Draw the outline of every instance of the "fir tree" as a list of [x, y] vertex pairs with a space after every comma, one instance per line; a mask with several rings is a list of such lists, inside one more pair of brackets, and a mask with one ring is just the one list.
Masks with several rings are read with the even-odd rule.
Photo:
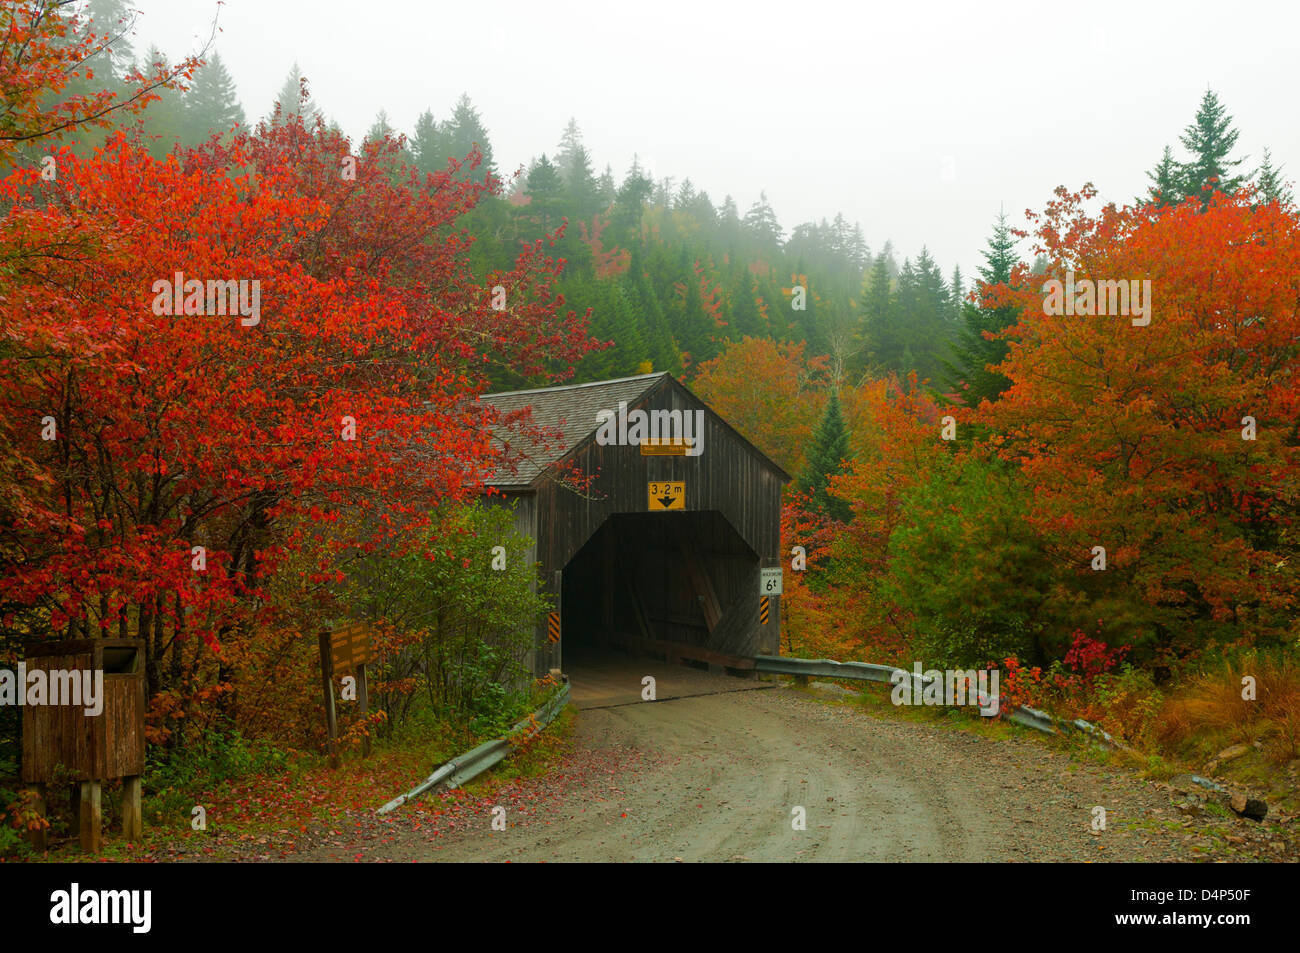
[[527, 177], [526, 187], [530, 200], [528, 210], [541, 224], [543, 232], [548, 233], [559, 223], [559, 208], [563, 194], [564, 187], [558, 168], [543, 154], [530, 170]]
[[409, 148], [414, 165], [423, 173], [435, 173], [444, 169], [449, 154], [441, 131], [431, 111], [427, 109], [416, 120], [413, 135], [409, 143]]
[[218, 53], [214, 52], [210, 60], [196, 72], [193, 86], [184, 99], [184, 140], [187, 145], [195, 145], [205, 140], [212, 134], [229, 132], [234, 126], [246, 124], [245, 113], [238, 99], [234, 81]]
[[768, 201], [765, 192], [760, 192], [760, 198], [745, 215], [742, 223], [745, 229], [760, 247], [773, 251], [779, 250], [783, 236], [783, 232], [773, 210]]
[[488, 134], [479, 114], [472, 104], [467, 94], [462, 94], [455, 107], [451, 117], [442, 129], [443, 139], [451, 157], [462, 163], [476, 146], [483, 157], [477, 169], [472, 172], [466, 163], [459, 172], [460, 177], [481, 180], [489, 173], [495, 175], [496, 171], [492, 149]]
[[1160, 162], [1147, 176], [1151, 181], [1146, 201], [1160, 207], [1179, 204], [1184, 197], [1180, 190], [1181, 172], [1169, 146], [1165, 146]]
[[1282, 168], [1273, 166], [1269, 150], [1266, 147], [1263, 151], [1263, 161], [1256, 173], [1255, 183], [1265, 201], [1270, 203], [1277, 202], [1283, 205], [1289, 205], [1293, 203], [1293, 196], [1290, 187], [1281, 177]]
[[575, 119], [571, 117], [563, 133], [556, 154], [555, 163], [562, 179], [568, 180], [573, 170], [574, 162], [579, 150], [585, 155], [581, 133]]
[[279, 108], [280, 122], [292, 122], [295, 117], [301, 116], [304, 125], [310, 128], [321, 115], [318, 107], [311, 98], [299, 66], [295, 61], [277, 96], [275, 102]]
[[[987, 368], [1003, 363], [1008, 353], [1008, 344], [1003, 340], [989, 340], [984, 333], [999, 334], [1016, 321], [1015, 309], [1010, 306], [986, 308], [965, 301], [962, 307], [962, 323], [945, 368], [948, 381], [958, 392], [968, 406], [975, 407], [984, 400], [996, 400], [1012, 383], [1004, 376]], [[1000, 213], [984, 254], [985, 265], [979, 269], [981, 284], [987, 286], [1008, 283], [1018, 259], [1015, 250], [1015, 239], [1007, 225], [1005, 213]]]
[[1232, 120], [1212, 90], [1206, 90], [1193, 122], [1179, 139], [1192, 156], [1191, 161], [1180, 165], [1181, 187], [1184, 195], [1201, 197], [1204, 205], [1208, 205], [1214, 190], [1231, 194], [1241, 187], [1244, 178], [1230, 173], [1245, 159], [1228, 159], [1229, 154], [1235, 145], [1239, 134], [1232, 126]]
[[[185, 139], [186, 125], [185, 105], [180, 91], [160, 89], [155, 92], [159, 98], [150, 104], [141, 115], [140, 126], [148, 151], [156, 158], [161, 158], [170, 152]], [[157, 46], [150, 46], [139, 67], [142, 73], [148, 74], [166, 62], [165, 58]]]
[[850, 459], [849, 434], [843, 419], [837, 393], [832, 391], [824, 413], [812, 436], [805, 468], [798, 482], [800, 492], [810, 494], [813, 508], [836, 520], [847, 522], [852, 514], [846, 500], [828, 494], [829, 476], [840, 472], [842, 461]]

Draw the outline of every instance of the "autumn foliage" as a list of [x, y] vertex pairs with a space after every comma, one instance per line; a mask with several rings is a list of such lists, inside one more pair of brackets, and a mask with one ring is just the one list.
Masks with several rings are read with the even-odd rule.
[[[0, 602], [10, 637], [138, 636], [144, 639], [157, 739], [185, 712], [221, 706], [225, 684], [239, 661], [222, 653], [282, 623], [266, 583], [306, 544], [308, 558], [294, 561], [324, 612], [344, 613], [330, 595], [350, 557], [378, 551], [400, 555], [431, 512], [476, 494], [495, 454], [488, 441], [494, 412], [468, 398], [485, 389], [490, 368], [505, 366], [540, 379], [563, 375], [591, 345], [581, 324], [551, 289], [560, 267], [537, 241], [523, 248], [511, 270], [479, 276], [468, 266], [469, 239], [457, 223], [496, 182], [465, 182], [449, 171], [425, 177], [402, 165], [392, 142], [369, 143], [348, 176], [349, 143], [338, 133], [279, 120], [158, 161], [120, 135], [85, 160], [59, 152], [57, 179], [19, 168], [0, 184], [9, 212], [0, 225], [0, 380]], [[198, 294], [177, 315], [157, 303], [179, 280], [256, 282], [261, 292], [258, 318], [210, 313]], [[345, 513], [351, 521], [347, 534], [321, 533]], [[493, 309], [490, 288], [506, 288], [508, 308]]]

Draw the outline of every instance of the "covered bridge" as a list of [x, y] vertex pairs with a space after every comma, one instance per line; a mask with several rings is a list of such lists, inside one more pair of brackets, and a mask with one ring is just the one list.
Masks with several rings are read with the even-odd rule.
[[[518, 446], [518, 436], [497, 435], [522, 461], [493, 473], [488, 483], [503, 495], [495, 501], [514, 508], [516, 529], [535, 541], [531, 553], [558, 612], [537, 623], [532, 669], [539, 676], [596, 647], [614, 645], [719, 669], [744, 668], [746, 659], [779, 651], [781, 542], [780, 537], [780, 493], [789, 476], [669, 374], [659, 373], [600, 382], [484, 395], [481, 399], [505, 414], [531, 406], [533, 423], [560, 433], [559, 446]], [[557, 467], [590, 477], [589, 485], [575, 489], [556, 477]], [[659, 442], [651, 442], [641, 424], [659, 425]], [[668, 435], [661, 431], [681, 423], [683, 428]]]

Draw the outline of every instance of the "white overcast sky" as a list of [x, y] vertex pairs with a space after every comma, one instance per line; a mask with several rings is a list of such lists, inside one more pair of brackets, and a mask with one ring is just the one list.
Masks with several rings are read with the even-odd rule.
[[[361, 136], [381, 107], [404, 133], [426, 106], [441, 121], [464, 91], [483, 115], [501, 172], [509, 172], [542, 152], [553, 153], [567, 119], [576, 117], [598, 170], [611, 163], [620, 182], [635, 153], [659, 176], [689, 177], [718, 203], [730, 192], [743, 212], [765, 190], [784, 227], [840, 213], [861, 224], [873, 252], [891, 238], [900, 261], [926, 245], [947, 274], [956, 262], [969, 278], [1000, 206], [1019, 227], [1025, 208], [1042, 208], [1055, 186], [1094, 182], [1105, 199], [1123, 203], [1140, 193], [1165, 144], [1175, 146], [1207, 86], [1217, 90], [1241, 133], [1237, 148], [1253, 171], [1266, 145], [1292, 182], [1300, 171], [1300, 124], [1297, 119], [1300, 5], [1291, 0], [1224, 4], [1185, 0], [1070, 3], [805, 0], [778, 3], [656, 0], [635, 4], [604, 2], [383, 2], [356, 0], [229, 0], [220, 6], [218, 49], [233, 74], [250, 121], [265, 115], [294, 60], [300, 64], [322, 109], [353, 137]], [[172, 58], [194, 49], [219, 7], [214, 0], [137, 0], [136, 51], [156, 42]]]

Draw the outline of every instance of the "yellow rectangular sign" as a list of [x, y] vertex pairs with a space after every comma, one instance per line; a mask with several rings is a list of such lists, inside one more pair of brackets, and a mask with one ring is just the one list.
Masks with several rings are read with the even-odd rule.
[[685, 510], [685, 481], [660, 481], [648, 483], [648, 510], [655, 511]]
[[688, 438], [649, 438], [639, 443], [641, 456], [686, 456], [692, 445], [692, 440]]

